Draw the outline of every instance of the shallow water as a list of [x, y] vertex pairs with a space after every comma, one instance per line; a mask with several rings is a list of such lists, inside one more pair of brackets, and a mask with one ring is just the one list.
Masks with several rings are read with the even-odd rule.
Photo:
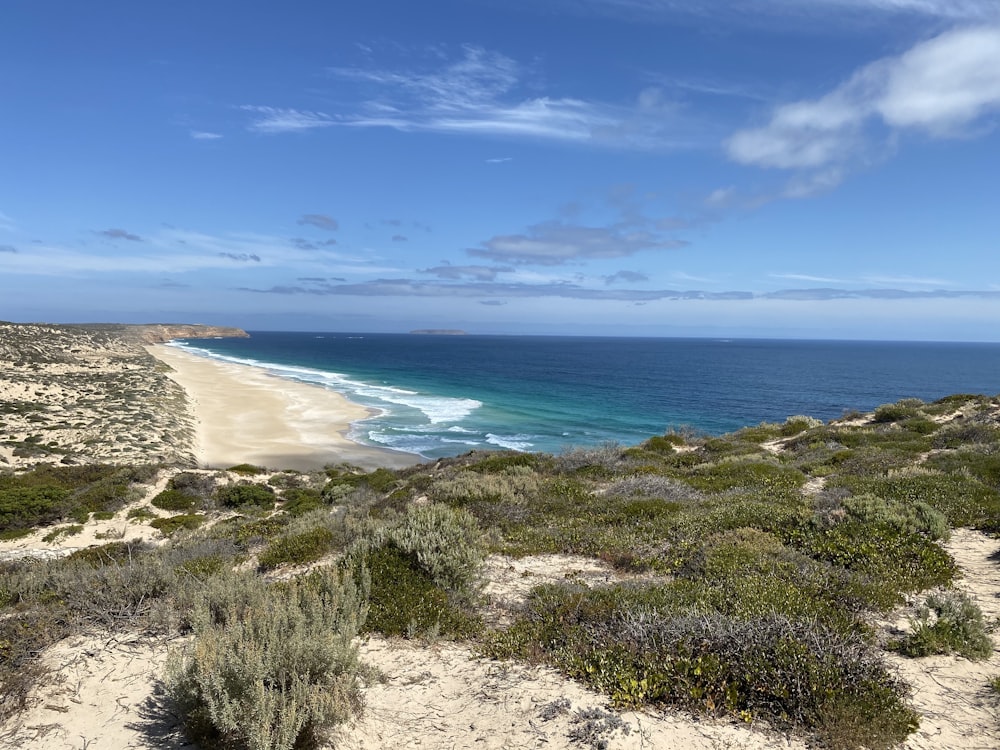
[[685, 425], [714, 435], [800, 413], [827, 420], [853, 409], [865, 411], [906, 396], [932, 400], [955, 393], [1000, 393], [1000, 344], [552, 337], [266, 332], [251, 332], [251, 338], [176, 341], [187, 351], [227, 361], [263, 366], [279, 376], [322, 385], [378, 411], [379, 416], [354, 425], [352, 439], [434, 458], [486, 447], [547, 452], [610, 441], [631, 444]]

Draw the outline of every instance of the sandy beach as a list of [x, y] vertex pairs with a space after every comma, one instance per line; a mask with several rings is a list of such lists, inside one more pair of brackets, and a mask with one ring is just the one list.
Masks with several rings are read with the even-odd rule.
[[146, 347], [149, 353], [173, 369], [167, 375], [186, 391], [195, 426], [195, 452], [198, 465], [207, 468], [222, 468], [243, 462], [278, 469], [315, 470], [329, 464], [348, 463], [370, 469], [378, 467], [398, 468], [419, 463], [421, 458], [410, 454], [358, 444], [345, 437], [351, 424], [371, 415], [367, 409], [348, 400], [338, 393], [320, 387], [279, 378], [261, 368], [213, 361], [164, 344]]

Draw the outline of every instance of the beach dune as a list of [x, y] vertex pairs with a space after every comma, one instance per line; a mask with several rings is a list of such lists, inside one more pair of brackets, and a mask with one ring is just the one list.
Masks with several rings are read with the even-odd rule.
[[186, 391], [195, 425], [195, 453], [198, 464], [206, 468], [222, 468], [241, 463], [249, 463], [276, 469], [315, 470], [330, 464], [349, 463], [369, 469], [379, 467], [399, 468], [420, 463], [420, 456], [359, 444], [346, 437], [351, 424], [371, 416], [369, 410], [348, 400], [340, 394], [321, 387], [280, 378], [254, 366], [220, 362], [166, 345], [147, 346], [149, 353], [173, 369], [167, 375]]

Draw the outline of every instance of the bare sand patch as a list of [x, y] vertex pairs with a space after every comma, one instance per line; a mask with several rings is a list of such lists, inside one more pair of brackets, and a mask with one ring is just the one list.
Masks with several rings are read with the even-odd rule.
[[[922, 716], [920, 727], [905, 743], [905, 747], [920, 750], [950, 748], [968, 750], [986, 750], [1000, 747], [1000, 696], [988, 689], [989, 680], [1000, 675], [1000, 634], [995, 631], [991, 635], [994, 646], [993, 654], [986, 660], [975, 662], [956, 656], [932, 656], [914, 659], [890, 654], [889, 660], [914, 690], [912, 705]], [[980, 607], [987, 622], [995, 624], [1000, 616], [1000, 541], [968, 529], [955, 529], [946, 547], [962, 570], [963, 578], [956, 583], [956, 588], [965, 591]]]

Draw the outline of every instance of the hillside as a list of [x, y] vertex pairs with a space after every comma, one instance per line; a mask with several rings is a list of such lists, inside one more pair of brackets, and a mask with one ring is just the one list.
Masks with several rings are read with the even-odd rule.
[[[1000, 398], [958, 394], [929, 404], [910, 399], [825, 423], [801, 415], [717, 437], [669, 432], [638, 445], [569, 450], [559, 455], [481, 452], [398, 470], [333, 466], [315, 473], [243, 465], [216, 472], [147, 458], [109, 462], [100, 440], [97, 458], [47, 449], [0, 475], [3, 587], [0, 591], [0, 703], [5, 741], [24, 748], [96, 746], [182, 747], [192, 735], [207, 749], [229, 742], [252, 748], [263, 736], [347, 747], [679, 747], [986, 748], [1000, 744], [1000, 640], [994, 630], [999, 614]], [[91, 397], [105, 409], [91, 419], [113, 422], [118, 379]], [[207, 707], [222, 699], [238, 715], [265, 718], [229, 726]], [[132, 365], [130, 348], [113, 337], [100, 357]], [[48, 414], [70, 408], [52, 387], [27, 385], [28, 368], [20, 382], [49, 395]], [[282, 664], [298, 664], [296, 681], [280, 677]], [[2, 436], [21, 416], [7, 411]], [[293, 714], [302, 721], [295, 730], [280, 729]], [[167, 668], [166, 651], [187, 655]], [[63, 365], [55, 343], [45, 355]], [[233, 686], [258, 685], [240, 698]]]

